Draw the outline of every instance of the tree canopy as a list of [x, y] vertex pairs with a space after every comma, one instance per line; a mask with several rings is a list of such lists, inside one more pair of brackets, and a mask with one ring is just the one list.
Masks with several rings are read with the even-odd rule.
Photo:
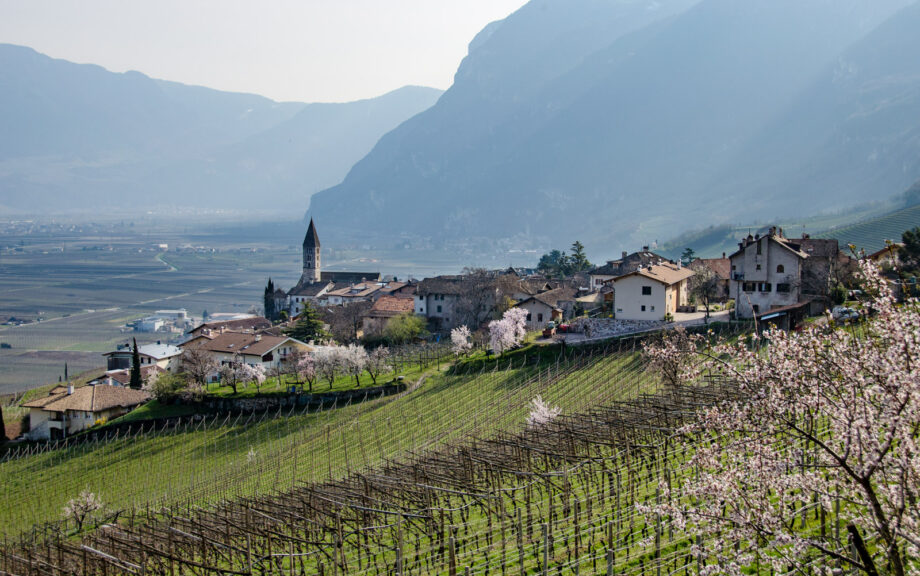
[[316, 341], [321, 341], [328, 338], [324, 325], [319, 313], [310, 301], [306, 301], [294, 325], [285, 331], [286, 335], [303, 342]]
[[572, 245], [571, 250], [571, 254], [555, 249], [541, 256], [537, 267], [539, 271], [550, 276], [558, 277], [562, 277], [581, 272], [587, 271], [593, 268], [593, 264], [587, 259], [584, 246], [581, 242], [576, 240]]

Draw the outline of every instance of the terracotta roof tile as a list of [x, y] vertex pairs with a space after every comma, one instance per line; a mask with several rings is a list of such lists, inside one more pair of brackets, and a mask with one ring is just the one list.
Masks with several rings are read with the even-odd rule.
[[391, 296], [387, 295], [378, 299], [366, 316], [383, 318], [399, 316], [408, 313], [414, 313], [414, 299], [410, 297]]
[[63, 393], [55, 395], [52, 401], [36, 405], [37, 400], [23, 405], [27, 407], [39, 407], [46, 411], [63, 412], [70, 410], [96, 412], [113, 408], [134, 406], [145, 402], [150, 399], [149, 393], [142, 390], [136, 390], [119, 386], [99, 385], [88, 385], [75, 389], [72, 394]]

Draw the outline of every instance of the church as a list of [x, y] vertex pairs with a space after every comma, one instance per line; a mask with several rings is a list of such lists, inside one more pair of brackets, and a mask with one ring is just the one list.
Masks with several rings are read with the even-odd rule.
[[299, 314], [304, 302], [317, 300], [332, 291], [341, 288], [364, 282], [380, 282], [381, 276], [379, 272], [357, 272], [323, 271], [321, 265], [321, 245], [312, 217], [303, 243], [302, 274], [297, 284], [287, 292], [287, 308], [292, 316]]

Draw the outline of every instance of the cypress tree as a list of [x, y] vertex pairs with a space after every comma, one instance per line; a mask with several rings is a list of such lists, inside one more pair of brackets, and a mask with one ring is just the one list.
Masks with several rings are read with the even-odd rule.
[[272, 280], [270, 277], [264, 291], [263, 301], [264, 305], [264, 313], [266, 318], [273, 321], [276, 320], [277, 312], [275, 308], [275, 303], [274, 296], [275, 288]]
[[134, 337], [133, 342], [132, 363], [130, 375], [130, 382], [129, 386], [134, 389], [141, 389], [143, 384], [142, 380], [140, 356], [136, 340]]

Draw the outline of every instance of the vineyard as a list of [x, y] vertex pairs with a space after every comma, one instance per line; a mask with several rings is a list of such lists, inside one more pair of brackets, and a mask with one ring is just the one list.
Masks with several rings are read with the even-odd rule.
[[[87, 533], [70, 537], [52, 505], [33, 517], [42, 524], [5, 539], [0, 556], [0, 574], [280, 574], [361, 575], [484, 574], [652, 574], [685, 575], [705, 573], [711, 557], [745, 551], [754, 555], [750, 573], [773, 573], [773, 567], [760, 563], [756, 543], [719, 540], [716, 527], [688, 532], [655, 506], [686, 501], [684, 485], [700, 478], [689, 460], [702, 444], [677, 431], [706, 408], [741, 396], [734, 381], [710, 374], [693, 386], [661, 387], [633, 340], [604, 349], [559, 351], [555, 362], [522, 356], [432, 373], [402, 395], [314, 414], [271, 415], [249, 423], [210, 422], [148, 438], [141, 435], [98, 446], [72, 447], [79, 452], [42, 465], [46, 472], [80, 463], [70, 474], [88, 474], [93, 462], [128, 460], [131, 454], [146, 464], [143, 472], [128, 476], [108, 475], [101, 487], [126, 486], [101, 496], [110, 508]], [[828, 510], [805, 500], [794, 504], [792, 522], [811, 527], [832, 550], [848, 547], [846, 521], [839, 498]], [[564, 413], [539, 423], [526, 425], [532, 399], [539, 396]], [[4, 483], [15, 466], [35, 465], [50, 453], [3, 463]], [[141, 501], [147, 473], [164, 491]], [[29, 517], [25, 510], [2, 521], [25, 527]], [[74, 496], [83, 486], [73, 483], [61, 498]], [[787, 449], [808, 453], [808, 445], [786, 444]], [[22, 487], [13, 498], [30, 499]]]
[[433, 371], [413, 383], [405, 394], [313, 412], [291, 409], [260, 415], [237, 415], [190, 421], [179, 427], [147, 433], [140, 431], [101, 441], [74, 445], [0, 463], [0, 489], [5, 504], [0, 511], [0, 527], [11, 536], [34, 525], [59, 520], [64, 504], [84, 490], [93, 491], [111, 510], [158, 508], [181, 502], [203, 506], [224, 500], [286, 490], [302, 482], [319, 482], [462, 438], [519, 428], [526, 418], [529, 400], [538, 395], [571, 413], [651, 389], [653, 381], [641, 370], [634, 342], [616, 350], [574, 351], [551, 364], [525, 355], [463, 370]]
[[854, 245], [858, 250], [865, 249], [867, 253], [872, 253], [885, 247], [885, 240], [900, 242], [904, 231], [920, 226], [920, 205], [914, 205], [882, 216], [843, 226], [830, 229], [820, 234], [821, 237], [832, 237], [838, 239], [842, 248], [850, 244]]

